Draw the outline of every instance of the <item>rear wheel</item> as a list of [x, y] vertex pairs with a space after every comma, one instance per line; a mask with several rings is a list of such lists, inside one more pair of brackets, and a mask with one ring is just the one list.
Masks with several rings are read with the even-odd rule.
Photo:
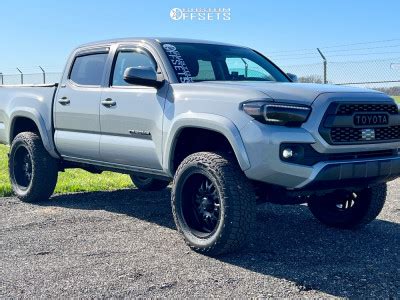
[[309, 209], [318, 220], [324, 224], [332, 227], [350, 229], [362, 227], [374, 220], [378, 216], [382, 209], [386, 200], [387, 188], [386, 184], [379, 184], [356, 192], [340, 191], [321, 197], [313, 197], [308, 203]]
[[255, 218], [255, 195], [251, 184], [237, 164], [235, 158], [227, 158], [218, 154], [206, 152], [199, 152], [189, 156], [181, 163], [176, 172], [172, 189], [172, 206], [175, 223], [179, 231], [184, 237], [187, 244], [195, 251], [209, 255], [218, 255], [223, 253], [235, 251], [245, 245]]
[[16, 136], [12, 143], [9, 158], [9, 172], [12, 188], [17, 197], [24, 202], [36, 202], [48, 199], [54, 191], [57, 182], [58, 174], [58, 170], [57, 161], [49, 155], [40, 138], [37, 134], [30, 132], [23, 132]]
[[156, 191], [164, 189], [169, 185], [169, 181], [160, 180], [147, 177], [132, 175], [130, 175], [132, 181], [137, 188], [141, 190], [148, 191]]

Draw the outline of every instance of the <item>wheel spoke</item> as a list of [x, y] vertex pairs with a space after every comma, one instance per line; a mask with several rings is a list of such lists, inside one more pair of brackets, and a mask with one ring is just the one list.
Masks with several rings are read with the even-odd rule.
[[348, 204], [349, 204], [348, 200], [344, 200], [342, 204], [342, 209], [344, 209], [344, 210], [348, 208]]
[[205, 182], [205, 190], [209, 193], [210, 193], [213, 186], [212, 182], [211, 181], [207, 179]]
[[13, 160], [14, 164], [14, 178], [16, 182], [17, 185], [24, 189], [26, 189], [29, 185], [32, 179], [32, 164], [31, 157], [28, 151], [25, 147], [21, 146], [15, 152]]
[[216, 229], [220, 215], [220, 210], [219, 197], [218, 192], [213, 183], [210, 179], [203, 175], [197, 175], [197, 180], [193, 183], [191, 192], [192, 202], [192, 208], [191, 206], [192, 215], [191, 220], [192, 218], [193, 227], [200, 232], [208, 234], [212, 232]]

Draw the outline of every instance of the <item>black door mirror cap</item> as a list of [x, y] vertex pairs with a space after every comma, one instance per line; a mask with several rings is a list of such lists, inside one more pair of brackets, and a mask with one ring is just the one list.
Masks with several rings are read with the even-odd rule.
[[156, 71], [151, 67], [144, 67], [138, 66], [140, 67], [131, 67], [127, 68], [124, 72], [124, 81], [130, 84], [133, 84], [146, 86], [158, 88], [162, 86], [164, 82], [164, 80], [158, 80]]

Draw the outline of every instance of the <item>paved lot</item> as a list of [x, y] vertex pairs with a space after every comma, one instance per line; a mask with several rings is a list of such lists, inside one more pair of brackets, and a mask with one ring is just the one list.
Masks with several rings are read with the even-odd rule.
[[143, 193], [136, 190], [56, 196], [41, 205], [22, 204], [13, 198], [0, 198], [0, 297], [65, 297], [69, 296], [114, 297], [170, 297], [247, 296], [308, 297], [327, 296], [350, 297], [400, 297], [400, 179], [390, 185], [389, 201], [380, 217], [367, 228], [357, 232], [328, 229], [319, 224], [311, 215], [305, 206], [281, 206], [267, 205], [258, 207], [257, 226], [250, 247], [241, 253], [217, 258], [209, 258], [189, 251], [175, 230], [169, 204], [169, 192]]

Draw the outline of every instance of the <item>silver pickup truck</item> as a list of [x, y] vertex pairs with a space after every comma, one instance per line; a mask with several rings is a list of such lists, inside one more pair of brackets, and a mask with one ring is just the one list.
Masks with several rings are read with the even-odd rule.
[[307, 204], [314, 216], [328, 226], [351, 229], [361, 227], [378, 217], [386, 198], [386, 182], [400, 176], [400, 112], [393, 99], [380, 92], [340, 86], [295, 83], [294, 76], [286, 74], [260, 53], [249, 48], [220, 43], [181, 39], [164, 39], [134, 38], [99, 42], [81, 46], [74, 50], [67, 62], [60, 83], [52, 85], [20, 86], [0, 86], [0, 143], [10, 144], [9, 171], [14, 192], [22, 201], [35, 202], [47, 199], [53, 194], [59, 171], [77, 167], [96, 173], [108, 170], [129, 174], [137, 188], [145, 190], [159, 190], [167, 187], [172, 179], [172, 209], [176, 225], [189, 246], [201, 253], [216, 255], [240, 248], [251, 231], [257, 203], [265, 201], [284, 204]]

